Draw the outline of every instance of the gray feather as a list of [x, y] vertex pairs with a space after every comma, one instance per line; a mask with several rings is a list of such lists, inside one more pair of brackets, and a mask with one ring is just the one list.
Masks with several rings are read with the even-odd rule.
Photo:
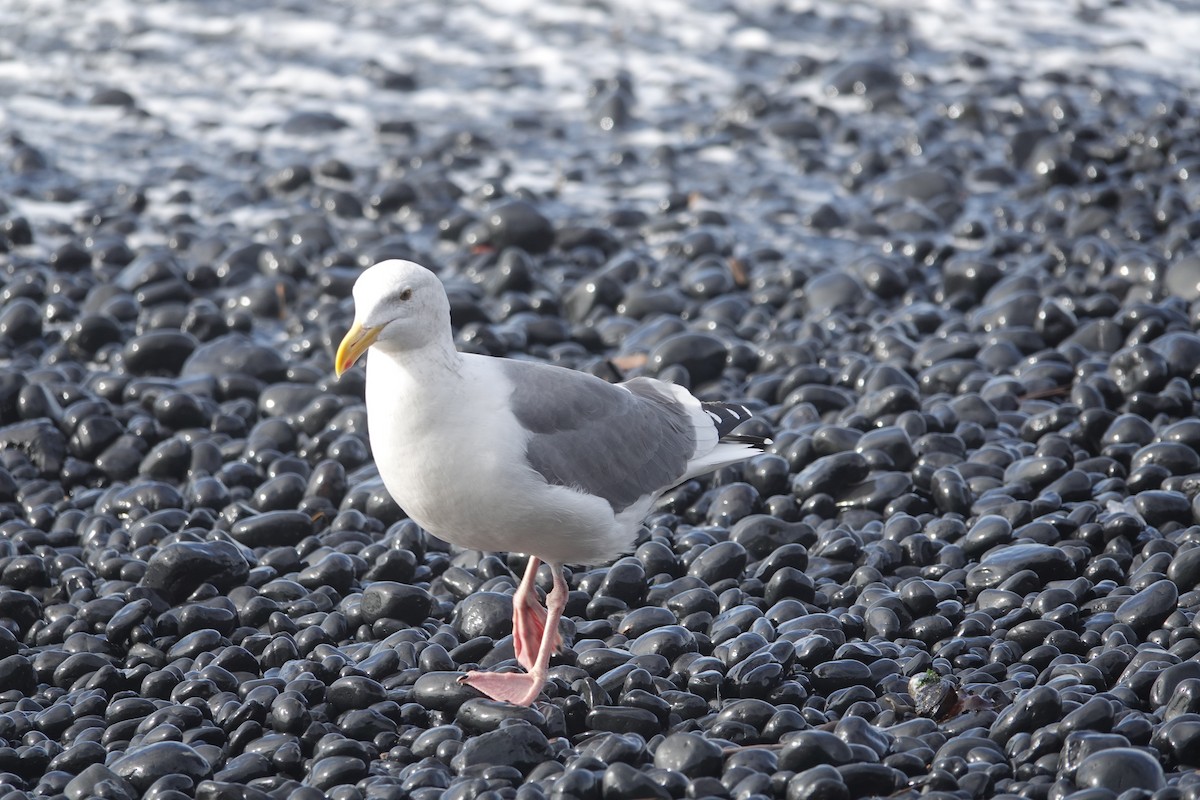
[[575, 488], [605, 499], [617, 514], [640, 499], [672, 486], [684, 475], [696, 448], [694, 429], [687, 411], [675, 399], [659, 390], [651, 379], [635, 378], [617, 387], [585, 373], [551, 368], [527, 362], [505, 361], [501, 365], [514, 387], [510, 402], [517, 420], [530, 434], [526, 455], [531, 467], [552, 484]]

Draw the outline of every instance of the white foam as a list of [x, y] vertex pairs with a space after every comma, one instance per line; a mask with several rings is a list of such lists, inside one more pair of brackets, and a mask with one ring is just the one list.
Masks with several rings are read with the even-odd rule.
[[[835, 10], [818, 0], [731, 4], [714, 0], [612, 0], [608, 3], [505, 0], [419, 4], [390, 0], [361, 5], [307, 1], [263, 5], [129, 0], [0, 0], [6, 31], [0, 51], [0, 122], [45, 152], [55, 165], [87, 182], [155, 183], [151, 170], [189, 161], [236, 186], [251, 177], [251, 169], [227, 158], [232, 151], [255, 152], [266, 169], [333, 154], [363, 168], [410, 156], [414, 149], [379, 140], [373, 129], [383, 119], [409, 119], [420, 132], [414, 151], [451, 130], [484, 132], [513, 171], [506, 184], [557, 192], [563, 206], [584, 211], [622, 201], [656, 204], [667, 188], [645, 169], [610, 176], [609, 184], [561, 180], [585, 152], [599, 165], [625, 146], [697, 148], [699, 161], [736, 185], [743, 153], [731, 145], [701, 141], [711, 122], [727, 114], [743, 84], [756, 83], [777, 98], [814, 101], [853, 113], [864, 109], [862, 99], [824, 96], [824, 74], [787, 77], [788, 60], [806, 54], [828, 59], [874, 55], [910, 38], [916, 42], [908, 57], [923, 75], [971, 77], [952, 54], [971, 50], [989, 58], [992, 71], [1019, 77], [1027, 93], [1055, 90], [1040, 78], [1053, 69], [1088, 75], [1094, 82], [1159, 96], [1172, 86], [1195, 91], [1200, 18], [1181, 3], [1153, 0], [1080, 12], [1081, 4], [1018, 0], [876, 0]], [[625, 72], [632, 76], [634, 126], [624, 132], [602, 133], [591, 118], [590, 84]], [[786, 152], [775, 145], [754, 151], [768, 173], [790, 183], [795, 198], [818, 198], [839, 188], [805, 176]], [[349, 126], [335, 135], [297, 136], [282, 132], [280, 124], [300, 109], [337, 113]], [[364, 67], [370, 63], [416, 73], [416, 91], [382, 90]], [[86, 105], [92, 95], [111, 86], [128, 91], [149, 116]], [[571, 141], [565, 149], [539, 131], [504, 130], [503, 120], [524, 115], [538, 118]], [[749, 219], [779, 210], [730, 197]], [[912, 34], [889, 34], [889, 19], [907, 21]], [[822, 20], [835, 15], [842, 21], [834, 38]], [[499, 160], [488, 159], [477, 173], [487, 179]]]

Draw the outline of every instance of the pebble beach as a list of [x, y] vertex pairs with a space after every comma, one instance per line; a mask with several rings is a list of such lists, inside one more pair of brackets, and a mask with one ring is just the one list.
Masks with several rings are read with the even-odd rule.
[[[1181, 0], [780, 2], [265, 2], [0, 0], [0, 557], [0, 798], [543, 800], [547, 798], [1194, 800], [1200, 797], [1200, 338], [1200, 13]], [[490, 701], [457, 681], [464, 670], [512, 666], [511, 597], [527, 562], [520, 554], [463, 552], [423, 532], [385, 492], [371, 456], [360, 368], [334, 377], [334, 351], [354, 318], [350, 289], [363, 269], [390, 257], [421, 262], [445, 282], [459, 350], [563, 365], [615, 381], [644, 374], [683, 384], [701, 399], [745, 404], [756, 415], [738, 430], [773, 441], [764, 454], [671, 489], [647, 518], [633, 550], [606, 568], [569, 568], [564, 640], [542, 697], [529, 708]]]

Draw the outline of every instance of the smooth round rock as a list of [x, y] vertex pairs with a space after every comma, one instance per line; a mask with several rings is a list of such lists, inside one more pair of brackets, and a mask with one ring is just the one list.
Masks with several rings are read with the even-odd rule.
[[1164, 770], [1157, 760], [1144, 751], [1128, 747], [1115, 747], [1089, 755], [1075, 771], [1075, 784], [1082, 788], [1103, 788], [1118, 794], [1132, 788], [1155, 791], [1165, 786]]
[[175, 542], [156, 551], [151, 557], [141, 581], [141, 585], [159, 591], [170, 602], [178, 602], [189, 596], [201, 583], [210, 583], [224, 591], [243, 584], [249, 575], [250, 567], [242, 553], [235, 544], [223, 541], [207, 542]]
[[1144, 634], [1160, 626], [1164, 619], [1176, 608], [1179, 596], [1178, 588], [1171, 580], [1163, 579], [1154, 583], [1125, 600], [1117, 607], [1114, 617], [1116, 622], [1127, 624], [1136, 631]]
[[365, 620], [372, 622], [382, 619], [396, 619], [411, 624], [418, 624], [424, 621], [428, 615], [432, 605], [432, 599], [427, 591], [418, 587], [391, 581], [377, 581], [364, 588], [361, 602], [362, 612]]
[[140, 791], [144, 791], [158, 780], [168, 775], [183, 775], [197, 782], [211, 776], [211, 769], [207, 761], [192, 747], [180, 742], [162, 741], [132, 749], [108, 765], [112, 772], [128, 781]]
[[462, 748], [451, 760], [451, 767], [460, 774], [481, 766], [504, 765], [514, 767], [524, 775], [550, 757], [550, 745], [545, 735], [535, 727], [526, 723], [512, 723], [501, 729], [481, 734], [468, 739]]
[[724, 371], [728, 347], [718, 337], [700, 333], [685, 332], [669, 336], [657, 345], [649, 354], [649, 364], [658, 374], [671, 366], [680, 366], [685, 369], [693, 384], [700, 384], [715, 379]]
[[723, 756], [721, 747], [697, 734], [689, 733], [677, 733], [666, 737], [658, 746], [655, 752], [654, 761], [655, 768], [675, 770], [691, 777], [704, 776], [720, 777]]
[[968, 588], [974, 591], [995, 588], [1019, 572], [1027, 570], [1031, 571], [1044, 581], [1074, 578], [1074, 566], [1068, 555], [1061, 549], [1042, 544], [1018, 544], [993, 549], [982, 558], [978, 566], [969, 571], [966, 578]]

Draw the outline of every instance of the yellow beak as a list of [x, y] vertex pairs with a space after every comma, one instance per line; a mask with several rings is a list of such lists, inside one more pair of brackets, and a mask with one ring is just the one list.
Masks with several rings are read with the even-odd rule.
[[364, 328], [356, 321], [342, 340], [337, 350], [335, 362], [335, 373], [339, 377], [359, 359], [376, 340], [382, 328]]

